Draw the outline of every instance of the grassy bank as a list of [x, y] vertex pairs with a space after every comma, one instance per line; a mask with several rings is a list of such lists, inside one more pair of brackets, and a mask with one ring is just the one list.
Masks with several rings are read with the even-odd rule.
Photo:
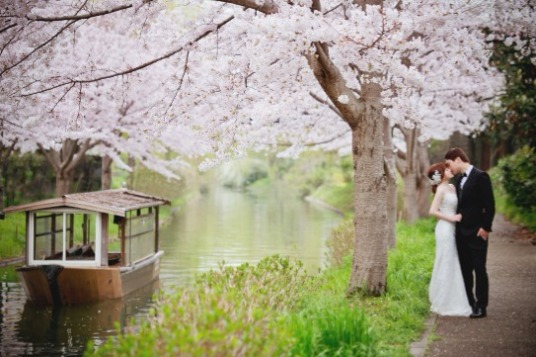
[[17, 214], [7, 214], [4, 219], [0, 221], [0, 260], [8, 258], [17, 257], [22, 255], [24, 250], [25, 236], [25, 213], [19, 213]]
[[345, 296], [350, 274], [351, 262], [348, 256], [338, 265], [325, 270], [313, 277], [306, 275], [300, 263], [277, 257], [267, 258], [255, 266], [247, 264], [235, 268], [223, 266], [218, 270], [199, 276], [194, 284], [159, 297], [159, 303], [148, 321], [141, 326], [111, 339], [95, 350], [94, 346], [89, 346], [86, 355], [109, 356], [139, 355], [238, 356], [252, 355], [267, 356], [332, 356], [409, 356], [408, 344], [420, 335], [428, 310], [427, 288], [433, 261], [433, 221], [424, 220], [411, 227], [400, 224], [398, 228], [398, 246], [389, 254], [388, 291], [384, 296], [376, 298], [359, 296], [351, 298]]

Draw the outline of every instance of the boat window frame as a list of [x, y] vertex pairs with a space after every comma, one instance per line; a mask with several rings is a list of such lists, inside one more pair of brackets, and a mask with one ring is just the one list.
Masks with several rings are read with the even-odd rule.
[[[102, 235], [101, 228], [102, 214], [98, 212], [76, 209], [63, 209], [47, 209], [29, 212], [28, 227], [27, 226], [28, 234], [27, 242], [28, 244], [28, 251], [27, 253], [28, 265], [51, 265], [74, 266], [101, 266], [102, 246]], [[87, 214], [95, 217], [95, 235], [94, 248], [95, 256], [93, 260], [67, 260], [66, 254], [67, 238], [67, 226], [66, 222], [67, 218], [67, 214]], [[35, 259], [35, 215], [40, 213], [62, 214], [63, 218], [62, 241], [62, 259], [51, 259], [47, 260], [43, 259]]]

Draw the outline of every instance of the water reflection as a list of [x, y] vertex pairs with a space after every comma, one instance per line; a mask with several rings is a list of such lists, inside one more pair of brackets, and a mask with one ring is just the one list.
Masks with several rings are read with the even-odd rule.
[[[255, 263], [264, 258], [275, 254], [301, 260], [308, 271], [314, 273], [323, 266], [325, 251], [325, 241], [330, 231], [341, 219], [338, 215], [323, 208], [316, 207], [299, 199], [283, 187], [274, 187], [264, 196], [239, 193], [214, 185], [190, 203], [173, 218], [160, 234], [160, 247], [165, 252], [161, 262], [160, 287], [164, 289], [187, 284], [193, 280], [195, 274], [216, 268], [223, 260], [229, 265], [238, 265], [245, 262]], [[116, 323], [121, 329], [144, 320], [153, 303], [152, 298], [156, 286], [149, 286], [124, 298], [89, 305], [68, 307], [41, 307], [27, 301], [20, 283], [3, 283], [1, 289], [0, 310], [0, 356], [81, 356], [91, 339], [98, 346], [110, 336], [116, 335]]]
[[1, 303], [2, 311], [2, 319], [0, 323], [0, 356], [49, 356], [53, 355], [70, 356], [78, 356], [82, 355], [89, 340], [93, 340], [96, 345], [100, 345], [110, 336], [116, 335], [118, 327], [122, 330], [130, 324], [135, 323], [146, 316], [152, 303], [153, 292], [158, 288], [158, 281], [129, 295], [123, 299], [109, 300], [93, 304], [78, 306], [40, 306], [26, 300], [23, 290], [19, 284], [9, 284], [9, 293], [4, 295]]
[[301, 260], [308, 272], [314, 273], [323, 267], [326, 248], [325, 241], [334, 225], [342, 219], [335, 213], [308, 203], [293, 196], [293, 192], [282, 186], [274, 186], [267, 195], [263, 196], [239, 193], [222, 187], [214, 186], [208, 192], [189, 204], [161, 233], [162, 239], [161, 248], [166, 252], [161, 265], [160, 279], [164, 282], [163, 286], [188, 283], [196, 273], [216, 268], [224, 260], [226, 265], [236, 266], [245, 262], [255, 263], [264, 258], [275, 254]]

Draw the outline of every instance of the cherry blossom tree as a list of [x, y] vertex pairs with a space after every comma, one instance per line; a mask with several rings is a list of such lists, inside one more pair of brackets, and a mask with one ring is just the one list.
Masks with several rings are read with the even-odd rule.
[[[41, 134], [52, 126], [37, 127], [45, 118], [20, 111], [30, 110], [24, 103], [33, 100], [54, 105], [53, 114], [63, 112], [61, 128], [73, 127], [71, 139], [101, 138], [111, 148], [129, 145], [129, 151], [141, 150], [140, 158], [147, 154], [147, 131], [158, 128], [149, 139], [194, 152], [191, 146], [213, 153], [201, 166], [206, 169], [229, 158], [244, 155], [249, 149], [264, 150], [286, 144], [281, 156], [296, 156], [312, 144], [323, 149], [352, 153], [354, 162], [355, 250], [349, 293], [364, 290], [372, 294], [381, 294], [385, 289], [388, 244], [394, 240], [394, 158], [389, 128], [393, 126], [413, 130], [413, 137], [420, 142], [444, 136], [454, 131], [471, 132], [484, 129], [483, 111], [502, 85], [502, 77], [488, 65], [489, 49], [486, 36], [518, 36], [514, 26], [532, 27], [530, 20], [517, 21], [517, 11], [534, 18], [527, 8], [531, 4], [513, 2], [505, 7], [477, 1], [363, 1], [299, 0], [294, 2], [257, 0], [229, 0], [220, 2], [188, 2], [196, 10], [191, 22], [181, 24], [182, 31], [165, 21], [177, 21], [170, 13], [184, 13], [184, 3], [166, 7], [155, 1], [145, 1], [102, 17], [110, 29], [89, 31], [93, 20], [89, 19], [66, 38], [65, 61], [52, 50], [45, 59], [36, 59], [32, 40], [26, 66], [16, 65], [9, 70], [24, 68], [9, 81], [9, 108], [16, 108], [18, 120]], [[59, 27], [126, 4], [118, 1], [80, 2], [79, 12], [67, 16], [59, 14], [65, 9], [39, 2], [24, 19], [35, 23], [52, 21]], [[99, 134], [103, 127], [90, 125], [102, 117], [103, 111], [116, 124], [104, 134]], [[109, 36], [98, 53], [107, 56], [95, 58], [92, 44]], [[58, 148], [58, 142], [49, 137], [44, 148]], [[82, 55], [71, 56], [74, 41]], [[29, 145], [37, 140], [24, 138], [19, 145]], [[12, 64], [26, 55], [16, 52]], [[110, 149], [107, 153], [118, 158], [117, 151]], [[126, 105], [128, 115], [118, 115]], [[129, 131], [127, 121], [136, 128]], [[194, 145], [188, 137], [198, 138]], [[142, 45], [133, 40], [143, 38]]]
[[[8, 10], [12, 24], [4, 26], [3, 41], [2, 95], [5, 104], [1, 112], [2, 124], [11, 136], [17, 131], [17, 148], [22, 151], [39, 150], [46, 157], [56, 174], [56, 195], [70, 192], [75, 168], [88, 152], [103, 156], [103, 172], [109, 172], [111, 160], [128, 169], [120, 154], [125, 153], [137, 159], [150, 168], [172, 178], [177, 178], [176, 171], [177, 162], [164, 160], [165, 146], [158, 142], [158, 137], [165, 123], [149, 113], [158, 102], [152, 100], [164, 81], [172, 79], [175, 68], [156, 63], [148, 72], [139, 67], [133, 75], [127, 70], [117, 76], [114, 69], [133, 67], [133, 63], [148, 61], [156, 47], [165, 45], [165, 37], [159, 38], [159, 42], [148, 41], [154, 34], [142, 22], [151, 16], [151, 9], [142, 12], [140, 6], [127, 5], [101, 4], [110, 8], [91, 8], [89, 2], [83, 2], [78, 6], [53, 6], [43, 2], [33, 2], [30, 13], [23, 16], [18, 13], [30, 10], [24, 3]], [[173, 28], [177, 26], [168, 15], [159, 20], [160, 26], [168, 26], [169, 38], [174, 37]], [[186, 152], [175, 144], [174, 150], [183, 156], [195, 151], [190, 147]], [[187, 141], [195, 138], [183, 130], [181, 138]], [[66, 8], [73, 10], [72, 14], [64, 15]], [[105, 187], [109, 184], [105, 177], [102, 182]], [[96, 80], [105, 76], [108, 80]]]

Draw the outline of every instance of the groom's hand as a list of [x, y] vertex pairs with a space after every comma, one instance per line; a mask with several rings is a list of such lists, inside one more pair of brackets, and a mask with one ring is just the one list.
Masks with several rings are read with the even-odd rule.
[[483, 240], [487, 240], [489, 235], [489, 232], [488, 232], [482, 228], [480, 228], [477, 234], [477, 236], [482, 238]]

